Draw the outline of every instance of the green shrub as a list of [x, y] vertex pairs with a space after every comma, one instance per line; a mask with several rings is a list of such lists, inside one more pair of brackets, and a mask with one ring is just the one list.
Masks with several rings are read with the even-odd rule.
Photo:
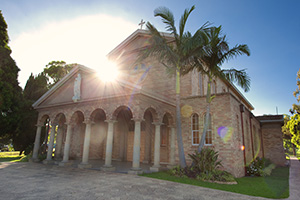
[[30, 155], [28, 154], [32, 153], [33, 146], [31, 145], [30, 145], [27, 147], [26, 148], [24, 152], [25, 155]]
[[196, 151], [195, 152], [194, 154], [189, 154], [190, 158], [191, 158], [193, 163], [191, 167], [194, 172], [199, 174], [200, 173], [208, 173], [214, 171], [220, 167], [221, 166], [221, 161], [218, 160], [218, 152], [210, 148], [204, 148], [200, 153]]
[[202, 173], [197, 176], [197, 179], [202, 180], [214, 181], [227, 182], [234, 182], [235, 180], [234, 176], [228, 172], [226, 171], [219, 170], [215, 170], [207, 173]]
[[219, 167], [222, 166], [220, 161], [218, 159], [218, 152], [213, 150], [214, 149], [206, 148], [199, 153], [196, 150], [194, 154], [189, 154], [193, 162], [190, 166], [183, 168], [179, 166], [174, 167], [174, 168], [169, 171], [170, 174], [179, 177], [187, 177], [200, 180], [210, 181], [214, 181], [231, 182], [235, 181], [234, 177], [228, 172], [219, 170]]
[[246, 175], [249, 176], [265, 176], [270, 175], [273, 169], [275, 169], [276, 166], [268, 159], [262, 158], [257, 157], [254, 161], [253, 161], [247, 166], [246, 167]]
[[38, 157], [39, 160], [42, 161], [46, 159], [47, 155], [48, 154], [39, 154]]

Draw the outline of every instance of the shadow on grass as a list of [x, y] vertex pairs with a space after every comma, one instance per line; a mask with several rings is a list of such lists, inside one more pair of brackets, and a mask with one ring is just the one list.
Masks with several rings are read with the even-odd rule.
[[270, 198], [274, 198], [278, 199], [283, 198], [287, 198], [289, 195], [289, 167], [280, 167], [273, 170], [271, 176], [263, 177], [249, 177], [235, 178], [238, 184], [234, 185], [230, 185], [213, 183], [206, 182], [194, 179], [184, 178], [172, 176], [167, 172], [160, 172], [148, 174], [144, 174], [140, 176], [142, 176], [160, 179], [181, 183], [199, 186], [209, 188], [222, 190], [232, 192], [253, 196], [256, 196]]
[[4, 157], [0, 158], [0, 162], [15, 162], [20, 161], [21, 158], [22, 160], [23, 156], [15, 156], [13, 157]]

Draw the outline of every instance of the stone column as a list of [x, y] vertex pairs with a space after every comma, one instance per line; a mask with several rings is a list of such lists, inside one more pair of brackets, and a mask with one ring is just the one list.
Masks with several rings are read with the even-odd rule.
[[82, 122], [86, 124], [85, 135], [84, 142], [83, 153], [82, 160], [81, 164], [78, 165], [79, 168], [91, 168], [91, 166], [92, 165], [88, 164], [89, 151], [90, 143], [91, 127], [92, 123], [91, 120], [85, 120], [87, 121]]
[[72, 128], [71, 124], [67, 124], [66, 143], [65, 141], [64, 151], [63, 160], [60, 164], [59, 162], [59, 166], [63, 166], [71, 164], [69, 161], [69, 155], [71, 140], [72, 132]]
[[106, 120], [105, 122], [109, 123], [108, 124], [107, 136], [106, 149], [105, 165], [101, 168], [101, 170], [106, 171], [114, 171], [115, 169], [116, 168], [112, 166], [112, 155], [113, 141], [114, 127], [114, 123], [118, 121], [112, 120]]
[[169, 127], [171, 130], [170, 145], [170, 155], [169, 160], [170, 158], [168, 168], [172, 168], [176, 165], [175, 162], [175, 153], [176, 149], [175, 142], [176, 138], [175, 131], [175, 127], [171, 126]]
[[40, 145], [41, 132], [42, 126], [43, 125], [37, 125], [37, 129], [36, 134], [34, 145], [32, 160], [34, 161], [38, 161], [38, 153]]
[[155, 136], [154, 153], [154, 164], [151, 168], [150, 166], [150, 171], [159, 171], [160, 165], [160, 145], [161, 141], [160, 140], [161, 138], [160, 134], [160, 130], [162, 123], [153, 123], [155, 126]]
[[140, 153], [141, 131], [141, 119], [135, 119], [134, 137], [133, 154], [133, 162], [131, 170], [127, 173], [134, 174], [139, 174], [143, 173], [141, 168], [140, 167]]
[[56, 124], [54, 123], [52, 124], [51, 122], [52, 127], [51, 128], [50, 139], [48, 148], [47, 152], [47, 156], [46, 160], [43, 161], [44, 165], [45, 164], [53, 163], [52, 157], [53, 149], [55, 134]]
[[61, 156], [61, 150], [63, 137], [64, 129], [64, 124], [60, 124], [58, 127], [58, 130], [56, 140], [55, 154], [55, 158], [60, 158]]

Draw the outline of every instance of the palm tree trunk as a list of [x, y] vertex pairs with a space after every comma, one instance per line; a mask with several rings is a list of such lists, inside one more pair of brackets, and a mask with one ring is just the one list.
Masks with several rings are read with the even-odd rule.
[[209, 102], [206, 108], [206, 124], [205, 122], [202, 135], [198, 148], [198, 152], [200, 153], [204, 145], [205, 140], [208, 127], [209, 123], [209, 118], [210, 108], [210, 104]]
[[210, 106], [211, 100], [212, 100], [211, 95], [211, 83], [212, 79], [210, 77], [209, 79], [207, 88], [206, 103], [207, 101], [206, 113], [205, 120], [206, 118], [205, 122], [202, 135], [201, 138], [198, 148], [198, 149], [199, 154], [204, 146], [206, 135], [209, 123]]
[[178, 70], [176, 70], [176, 125], [177, 139], [178, 149], [179, 155], [180, 165], [182, 168], [186, 167], [186, 163], [184, 151], [183, 144], [182, 135], [181, 122], [181, 118], [180, 101], [180, 71]]

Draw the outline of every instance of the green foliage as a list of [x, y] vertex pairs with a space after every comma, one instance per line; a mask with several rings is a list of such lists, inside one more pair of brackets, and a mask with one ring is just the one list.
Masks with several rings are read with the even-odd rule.
[[181, 167], [186, 167], [185, 155], [184, 153], [181, 129], [181, 122], [180, 99], [180, 78], [182, 70], [185, 65], [190, 65], [190, 62], [197, 51], [203, 48], [203, 42], [206, 37], [205, 31], [207, 27], [207, 24], [204, 25], [197, 30], [193, 36], [189, 31], [185, 32], [185, 26], [188, 18], [191, 13], [195, 8], [193, 5], [190, 9], [185, 9], [184, 13], [181, 17], [179, 23], [179, 33], [177, 30], [175, 23], [175, 19], [173, 14], [168, 8], [164, 7], [160, 7], [154, 10], [154, 16], [161, 18], [163, 23], [166, 25], [166, 29], [169, 34], [173, 36], [172, 39], [164, 37], [167, 36], [159, 32], [151, 23], [147, 22], [146, 26], [150, 34], [149, 43], [151, 44], [146, 46], [140, 50], [139, 58], [137, 62], [140, 62], [145, 59], [150, 57], [159, 61], [162, 65], [166, 67], [166, 71], [169, 72], [176, 77], [175, 92], [176, 90], [176, 125], [178, 145], [179, 156], [180, 162]]
[[208, 148], [204, 148], [199, 154], [196, 150], [194, 154], [189, 154], [193, 162], [192, 165], [184, 168], [177, 166], [170, 170], [169, 173], [174, 176], [181, 177], [187, 177], [195, 179], [212, 181], [231, 182], [235, 181], [234, 177], [228, 172], [217, 169], [221, 166], [221, 161], [218, 160], [218, 152], [214, 151], [215, 150]]
[[17, 132], [16, 128], [20, 120], [19, 113], [23, 111], [21, 111], [20, 106], [23, 100], [22, 95], [22, 90], [19, 86], [18, 79], [17, 81], [19, 69], [14, 61], [11, 56], [11, 50], [8, 45], [9, 40], [7, 32], [7, 25], [5, 21], [1, 11], [0, 12], [0, 140], [8, 142], [16, 136]]
[[192, 167], [194, 172], [195, 171], [197, 173], [202, 173], [207, 174], [216, 171], [219, 167], [223, 166], [221, 164], [221, 161], [218, 160], [218, 152], [210, 148], [204, 148], [200, 153], [196, 151], [195, 152], [194, 154], [189, 154], [189, 156], [192, 160], [193, 163]]
[[[225, 80], [231, 83], [236, 83], [246, 92], [250, 90], [250, 78], [246, 72], [245, 69], [239, 70], [233, 68], [229, 69], [221, 69], [222, 64], [227, 61], [240, 55], [250, 55], [250, 50], [246, 44], [240, 44], [236, 45], [232, 48], [230, 48], [225, 35], [222, 34], [222, 25], [217, 27], [212, 27], [208, 28], [206, 32], [207, 40], [202, 40], [205, 41], [203, 48], [198, 50], [196, 55], [194, 55], [193, 60], [193, 65], [186, 65], [184, 69], [183, 68], [183, 73], [186, 74], [195, 69], [203, 74], [207, 76], [207, 90], [206, 94], [207, 110], [207, 118], [210, 111], [210, 104], [215, 96], [211, 94], [211, 86], [212, 82], [218, 78]], [[207, 121], [204, 126], [202, 136], [199, 144], [198, 151], [200, 152], [204, 146], [204, 144], [209, 121]]]
[[213, 171], [205, 173], [202, 173], [196, 177], [198, 178], [196, 179], [203, 180], [215, 181], [226, 182], [234, 182], [235, 180], [234, 176], [228, 172], [227, 171], [217, 170], [213, 170]]
[[296, 113], [292, 116], [291, 116], [290, 120], [287, 122], [286, 127], [288, 128], [291, 135], [291, 142], [295, 145], [296, 145], [297, 148], [300, 148], [300, 114]]
[[66, 62], [64, 61], [52, 61], [48, 63], [44, 69], [43, 74], [44, 75], [45, 75], [47, 79], [49, 87], [50, 88], [56, 83], [60, 80], [71, 71], [76, 64], [66, 64]]
[[271, 173], [274, 168], [275, 170], [276, 165], [270, 162], [272, 161], [269, 160], [264, 158], [260, 158], [258, 157], [253, 161], [247, 166], [246, 165], [246, 170], [247, 176], [269, 176]]
[[[290, 141], [298, 148], [300, 148], [300, 123], [299, 125], [300, 119], [300, 105], [293, 104], [292, 107], [292, 109], [290, 109], [291, 114], [293, 114], [287, 122], [286, 124], [286, 121], [284, 127], [282, 128], [284, 132], [284, 133], [289, 131], [289, 136], [291, 139]], [[298, 104], [300, 100], [300, 98], [299, 93], [300, 95], [300, 69], [297, 73], [297, 87], [296, 91], [294, 91], [293, 95], [297, 98]], [[295, 148], [293, 148], [293, 152], [295, 156]], [[287, 129], [287, 131], [284, 130]]]

